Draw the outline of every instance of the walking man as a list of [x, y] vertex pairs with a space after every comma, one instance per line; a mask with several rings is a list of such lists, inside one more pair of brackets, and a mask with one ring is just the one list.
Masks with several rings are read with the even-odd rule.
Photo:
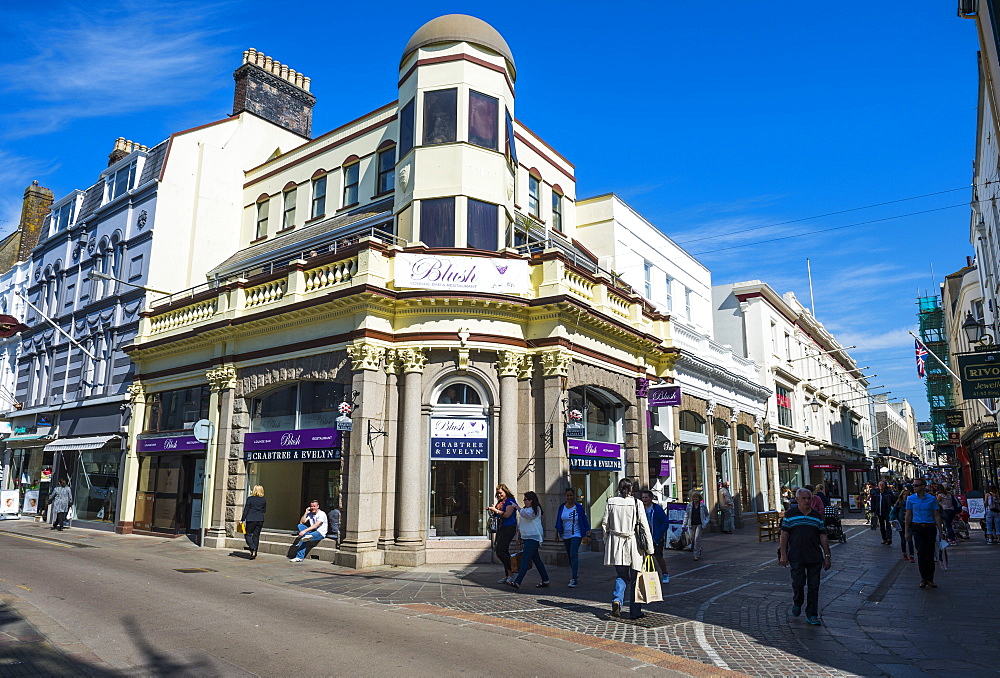
[[[782, 566], [790, 566], [793, 592], [792, 616], [801, 615], [803, 600], [806, 605], [806, 621], [812, 625], [819, 625], [818, 608], [820, 577], [821, 570], [829, 570], [831, 565], [831, 552], [823, 517], [811, 508], [812, 492], [801, 487], [796, 493], [796, 505], [787, 510], [780, 526], [779, 561]], [[808, 596], [803, 594], [808, 584]]]
[[734, 504], [728, 481], [723, 480], [718, 491], [718, 502], [721, 513], [722, 521], [722, 532], [728, 534], [732, 534], [734, 530]]
[[906, 498], [905, 531], [907, 540], [912, 536], [917, 555], [917, 562], [921, 579], [919, 588], [938, 588], [933, 580], [935, 569], [934, 557], [937, 542], [944, 533], [944, 527], [942, 523], [940, 507], [934, 495], [926, 493], [926, 480], [918, 479], [913, 482], [915, 493]]
[[641, 500], [644, 507], [652, 535], [654, 548], [654, 557], [661, 570], [662, 576], [662, 583], [669, 583], [669, 576], [664, 556], [664, 550], [669, 524], [668, 518], [663, 508], [653, 501], [653, 494], [649, 489], [641, 492]]
[[892, 507], [897, 499], [895, 493], [890, 490], [885, 479], [878, 482], [877, 487], [871, 491], [870, 498], [870, 507], [873, 517], [873, 523], [877, 520], [882, 536], [882, 544], [887, 545], [892, 545], [892, 529], [890, 525], [889, 515]]

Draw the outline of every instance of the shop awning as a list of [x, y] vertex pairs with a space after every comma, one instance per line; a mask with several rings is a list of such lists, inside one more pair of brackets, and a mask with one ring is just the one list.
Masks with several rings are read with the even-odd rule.
[[24, 434], [11, 436], [1, 441], [11, 448], [38, 447], [45, 445], [46, 442], [53, 440], [53, 436], [48, 434]]
[[120, 441], [120, 436], [116, 435], [110, 435], [106, 436], [81, 437], [71, 438], [64, 438], [56, 440], [48, 444], [45, 449], [49, 451], [80, 450], [88, 450], [97, 449], [105, 446], [114, 441]]

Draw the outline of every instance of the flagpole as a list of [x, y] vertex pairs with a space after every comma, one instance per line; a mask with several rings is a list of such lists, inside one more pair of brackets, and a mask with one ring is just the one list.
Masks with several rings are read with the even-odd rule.
[[926, 346], [926, 344], [917, 337], [911, 330], [907, 332], [932, 356], [936, 359], [947, 372], [961, 383], [961, 378], [953, 371], [948, 366], [939, 356]]

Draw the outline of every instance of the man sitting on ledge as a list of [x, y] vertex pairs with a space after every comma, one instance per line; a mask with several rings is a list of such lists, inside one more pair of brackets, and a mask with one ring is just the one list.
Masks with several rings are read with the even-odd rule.
[[300, 520], [298, 527], [298, 533], [299, 546], [295, 557], [289, 560], [294, 563], [303, 562], [308, 548], [323, 539], [327, 530], [327, 515], [319, 507], [319, 501], [314, 498], [310, 503]]

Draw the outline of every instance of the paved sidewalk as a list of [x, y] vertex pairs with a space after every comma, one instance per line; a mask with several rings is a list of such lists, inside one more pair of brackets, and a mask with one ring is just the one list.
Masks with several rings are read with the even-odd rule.
[[[623, 669], [669, 675], [725, 675], [730, 670], [753, 676], [995, 676], [1000, 659], [993, 622], [1000, 581], [994, 574], [1000, 561], [1000, 546], [987, 546], [980, 531], [973, 531], [974, 540], [954, 547], [950, 571], [937, 573], [938, 590], [919, 590], [916, 566], [902, 561], [898, 545], [887, 547], [857, 519], [847, 519], [848, 543], [833, 545], [833, 569], [824, 575], [821, 593], [821, 628], [790, 616], [789, 572], [776, 564], [776, 542], [759, 543], [750, 527], [732, 535], [708, 535], [702, 560], [696, 563], [688, 553], [667, 552], [672, 582], [664, 587], [665, 601], [648, 606], [649, 616], [637, 624], [609, 617], [613, 572], [603, 566], [602, 553], [582, 553], [580, 587], [568, 589], [568, 569], [551, 567], [552, 587], [536, 590], [537, 574], [531, 571], [519, 591], [495, 583], [501, 573], [499, 565], [383, 568], [357, 572], [314, 560], [295, 565], [280, 557], [263, 555], [251, 562], [238, 553], [197, 548], [186, 542], [73, 529], [58, 535], [58, 539], [78, 545], [149, 550], [176, 560], [179, 567], [210, 567], [226, 574], [304, 588], [452, 623], [490, 625], [505, 633], [528, 633], [549, 643], [573, 643], [588, 652], [610, 652], [623, 657]], [[0, 529], [50, 538], [52, 534], [42, 525], [23, 523], [0, 525]]]

